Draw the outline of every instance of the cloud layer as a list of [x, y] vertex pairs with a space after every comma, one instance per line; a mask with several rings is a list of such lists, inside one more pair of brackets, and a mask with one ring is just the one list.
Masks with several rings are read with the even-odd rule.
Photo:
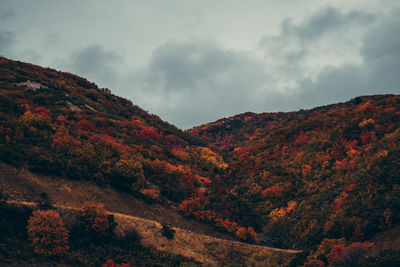
[[347, 100], [358, 95], [390, 93], [399, 93], [400, 37], [400, 10], [392, 0], [351, 1], [306, 0], [295, 2], [257, 1], [257, 8], [248, 2], [223, 0], [217, 4], [213, 1], [177, 1], [167, 4], [157, 0], [148, 2], [126, 1], [115, 7], [106, 1], [58, 3], [48, 4], [43, 0], [37, 2], [4, 0], [0, 4], [0, 54], [13, 58], [72, 72], [85, 77], [97, 83], [102, 87], [108, 87], [115, 93], [131, 99], [135, 103], [181, 128], [189, 127], [246, 111], [262, 112], [295, 110]]
[[[329, 7], [317, 12], [302, 22], [295, 24], [289, 20], [283, 21], [280, 33], [274, 36], [266, 36], [261, 39], [258, 51], [244, 53], [239, 51], [224, 49], [217, 44], [195, 39], [183, 42], [170, 42], [160, 47], [154, 52], [150, 65], [139, 73], [139, 79], [133, 81], [138, 87], [135, 91], [139, 102], [164, 118], [184, 128], [238, 113], [248, 111], [287, 111], [344, 101], [359, 95], [387, 93], [399, 93], [399, 45], [400, 37], [395, 33], [399, 31], [399, 10], [397, 9], [385, 15], [358, 11], [345, 12]], [[257, 58], [252, 55], [262, 52], [263, 58]]]
[[343, 101], [357, 95], [391, 93], [400, 93], [400, 77], [399, 73], [400, 65], [400, 37], [397, 32], [400, 32], [400, 9], [394, 9], [391, 13], [386, 16], [381, 18], [378, 23], [369, 28], [362, 38], [362, 45], [359, 52], [361, 56], [362, 60], [359, 64], [344, 64], [339, 66], [329, 67], [325, 67], [318, 75], [316, 81], [311, 81], [307, 79], [301, 81], [298, 86], [299, 96], [299, 102], [304, 104], [309, 107], [316, 105], [325, 104], [337, 101]]
[[252, 58], [247, 54], [222, 49], [218, 44], [197, 40], [191, 40], [183, 42], [170, 42], [160, 47], [155, 51], [148, 67], [139, 75], [139, 79], [133, 81], [142, 93], [139, 101], [152, 108], [157, 110], [159, 114], [169, 120], [180, 122], [180, 126], [186, 127], [214, 119], [218, 116], [225, 116], [246, 111], [250, 107], [259, 104], [261, 98], [265, 98], [264, 92], [265, 84], [268, 79], [261, 61]]

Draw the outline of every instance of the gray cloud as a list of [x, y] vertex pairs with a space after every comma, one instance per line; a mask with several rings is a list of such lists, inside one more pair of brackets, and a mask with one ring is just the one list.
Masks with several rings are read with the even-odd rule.
[[367, 31], [362, 40], [362, 48], [359, 50], [362, 57], [362, 62], [358, 64], [348, 64], [336, 67], [327, 67], [320, 73], [315, 81], [305, 80], [299, 83], [298, 90], [298, 103], [309, 107], [317, 105], [326, 104], [338, 101], [343, 101], [355, 96], [369, 94], [396, 93], [400, 93], [400, 37], [398, 33], [400, 32], [400, 9], [395, 9], [386, 17], [382, 17], [379, 22]]
[[[270, 37], [269, 41], [275, 42], [272, 47], [263, 40], [265, 46], [274, 58], [269, 57], [265, 62], [252, 58], [250, 54], [232, 50], [225, 50], [216, 44], [193, 39], [187, 42], [170, 42], [156, 49], [148, 67], [138, 74], [142, 91], [134, 96], [144, 106], [168, 120], [184, 128], [248, 110], [259, 112], [263, 111], [290, 110], [305, 108], [347, 100], [360, 94], [389, 93], [397, 92], [399, 81], [399, 42], [396, 32], [399, 32], [399, 16], [396, 10], [388, 17], [355, 11], [343, 12], [332, 7], [318, 12], [302, 23], [298, 24], [283, 22], [282, 31], [278, 36]], [[325, 54], [330, 52], [333, 57], [343, 56], [344, 60], [334, 61]], [[353, 55], [350, 59], [345, 55]]]
[[9, 54], [11, 52], [9, 52], [12, 47], [12, 44], [14, 40], [14, 33], [9, 31], [4, 31], [0, 29], [0, 55], [2, 55], [4, 56]]
[[[11, 54], [12, 48], [12, 46], [15, 41], [15, 36], [14, 32], [0, 28], [0, 55], [5, 56]], [[15, 16], [15, 12], [11, 9], [7, 8], [4, 8], [4, 9], [0, 11], [0, 23], [2, 24], [11, 18]]]
[[9, 19], [16, 16], [16, 14], [14, 10], [10, 8], [2, 8], [2, 10], [0, 12], [0, 19], [1, 21]]
[[299, 25], [295, 25], [290, 19], [286, 19], [282, 25], [282, 31], [281, 35], [286, 36], [295, 36], [302, 41], [307, 42], [312, 42], [333, 31], [339, 30], [345, 27], [363, 26], [364, 25], [373, 22], [376, 16], [375, 15], [359, 11], [351, 11], [346, 13], [332, 7], [325, 8], [327, 9], [322, 9], [317, 13]]
[[83, 76], [91, 80], [98, 82], [102, 86], [111, 87], [116, 82], [118, 74], [117, 75], [116, 66], [122, 62], [122, 58], [117, 52], [104, 49], [101, 45], [95, 44], [97, 45], [91, 45], [81, 50], [77, 51], [71, 55], [69, 59], [61, 59], [55, 64], [70, 71], [74, 73], [78, 73]]
[[252, 59], [249, 55], [235, 51], [224, 50], [216, 44], [193, 39], [185, 42], [170, 42], [162, 46], [155, 51], [150, 64], [141, 74], [142, 80], [138, 83], [144, 89], [138, 101], [168, 120], [183, 128], [216, 119], [222, 116], [232, 115], [239, 112], [243, 112], [250, 108], [259, 108], [265, 97], [264, 88], [268, 78], [265, 72], [262, 62]]
[[325, 67], [329, 65], [339, 65], [352, 63], [360, 60], [359, 51], [362, 35], [376, 19], [378, 15], [362, 11], [350, 11], [344, 12], [337, 8], [329, 7], [318, 10], [315, 14], [310, 16], [300, 23], [296, 24], [290, 19], [286, 19], [282, 22], [280, 34], [274, 36], [268, 35], [262, 38], [260, 42], [260, 48], [264, 51], [266, 63], [275, 71], [276, 80], [283, 81], [287, 81], [281, 85], [281, 89], [292, 87], [298, 80], [314, 78]]

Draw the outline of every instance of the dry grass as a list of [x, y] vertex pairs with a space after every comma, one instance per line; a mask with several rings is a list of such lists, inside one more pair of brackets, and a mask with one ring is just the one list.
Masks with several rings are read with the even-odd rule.
[[[105, 204], [106, 208], [113, 214], [118, 225], [117, 234], [121, 235], [134, 229], [142, 236], [142, 243], [147, 246], [152, 246], [160, 250], [189, 257], [208, 265], [224, 265], [230, 263], [246, 264], [250, 256], [262, 252], [266, 252], [282, 264], [294, 256], [298, 251], [272, 248], [233, 241], [231, 237], [221, 234], [211, 227], [198, 222], [184, 218], [175, 210], [158, 204], [151, 205], [130, 195], [121, 193], [109, 188], [103, 188], [89, 182], [73, 181], [37, 175], [33, 174], [28, 171], [11, 167], [0, 162], [0, 190], [8, 196], [10, 203], [16, 203], [33, 206], [40, 200], [40, 193], [46, 192], [55, 208], [59, 209], [60, 213], [69, 214], [78, 210], [83, 202], [88, 201]], [[176, 232], [173, 240], [169, 240], [162, 236], [161, 231], [162, 227], [161, 223], [168, 223]]]

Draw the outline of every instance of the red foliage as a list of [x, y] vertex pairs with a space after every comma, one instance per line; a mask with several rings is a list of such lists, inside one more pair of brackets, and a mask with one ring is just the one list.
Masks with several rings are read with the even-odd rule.
[[197, 211], [202, 210], [204, 206], [207, 203], [202, 203], [201, 198], [199, 197], [192, 197], [187, 200], [183, 201], [180, 205], [180, 210], [185, 214], [183, 215], [189, 216], [193, 214], [193, 212]]
[[384, 112], [387, 113], [393, 113], [397, 110], [393, 107], [388, 107], [384, 109]]
[[139, 133], [143, 136], [146, 137], [156, 140], [160, 139], [159, 138], [159, 137], [158, 133], [153, 130], [149, 128], [145, 128]]
[[357, 109], [358, 112], [372, 111], [374, 108], [374, 107], [371, 103], [367, 102], [360, 104], [358, 108]]
[[238, 147], [233, 150], [238, 154], [240, 159], [242, 159], [248, 154], [255, 150], [257, 148], [254, 146], [251, 146], [247, 147]]
[[362, 142], [362, 144], [368, 144], [370, 142], [372, 135], [372, 133], [370, 131], [366, 131], [361, 134], [360, 138]]
[[330, 266], [359, 266], [359, 263], [365, 258], [369, 256], [373, 248], [373, 244], [369, 242], [359, 243], [361, 242], [355, 242], [346, 247], [341, 245], [336, 245], [326, 257]]
[[286, 184], [282, 183], [278, 183], [265, 189], [261, 192], [262, 197], [267, 198], [277, 198], [281, 197], [286, 193], [291, 190], [292, 184], [293, 183], [287, 182]]
[[53, 256], [62, 255], [66, 254], [69, 248], [68, 243], [69, 234], [62, 221], [58, 213], [54, 211], [50, 210], [46, 211], [42, 210], [38, 210], [33, 212], [31, 217], [29, 218], [27, 226], [28, 236], [32, 243], [33, 248], [35, 253], [42, 255], [49, 256]]
[[357, 184], [353, 183], [349, 185], [345, 187], [345, 188], [347, 192], [351, 192], [352, 191], [356, 188]]
[[113, 259], [112, 259], [108, 259], [110, 260], [106, 260], [108, 261], [101, 266], [104, 267], [132, 267], [135, 266], [128, 263], [116, 264], [115, 263]]
[[364, 235], [359, 224], [358, 224], [356, 228], [352, 234], [352, 240], [355, 241], [361, 241], [363, 239]]
[[297, 144], [301, 144], [299, 145], [306, 143], [308, 140], [308, 136], [305, 134], [303, 133], [301, 134], [296, 138], [295, 143]]
[[49, 110], [45, 108], [40, 106], [40, 107], [33, 108], [32, 110], [33, 112], [41, 115], [41, 116], [50, 117], [50, 112]]
[[67, 117], [62, 115], [58, 115], [60, 116], [57, 116], [56, 120], [62, 122], [66, 122], [67, 121]]
[[347, 202], [348, 194], [346, 192], [342, 192], [334, 201], [331, 205], [333, 211], [337, 211], [342, 208], [345, 203]]
[[82, 120], [80, 120], [77, 124], [78, 128], [85, 131], [93, 131], [95, 128], [93, 124], [91, 124], [88, 120], [84, 119]]
[[209, 203], [208, 199], [204, 196], [200, 197], [193, 197], [188, 200], [182, 202], [180, 206], [180, 210], [184, 213], [185, 216], [190, 216], [203, 221], [214, 224], [218, 228], [223, 231], [230, 233], [236, 236], [238, 239], [258, 243], [257, 234], [252, 227], [246, 228], [242, 227], [235, 222], [233, 222], [227, 219], [224, 220], [220, 218], [219, 219], [214, 211], [204, 210]]
[[85, 202], [82, 206], [82, 219], [86, 228], [87, 231], [104, 232], [109, 229], [110, 225], [109, 224], [108, 215], [103, 205], [97, 205], [93, 203]]
[[258, 237], [257, 234], [252, 227], [248, 227], [247, 230], [247, 240], [250, 241], [257, 243], [259, 243]]

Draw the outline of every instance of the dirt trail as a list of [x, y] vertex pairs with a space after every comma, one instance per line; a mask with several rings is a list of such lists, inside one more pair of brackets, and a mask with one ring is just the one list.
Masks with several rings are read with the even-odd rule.
[[[121, 235], [134, 229], [140, 234], [144, 245], [153, 246], [160, 250], [193, 258], [205, 264], [216, 265], [225, 265], [232, 262], [243, 263], [253, 254], [261, 252], [266, 252], [271, 254], [281, 262], [286, 262], [301, 251], [295, 250], [288, 250], [261, 246], [234, 241], [231, 236], [216, 231], [213, 227], [182, 217], [175, 207], [166, 207], [156, 203], [150, 204], [136, 198], [131, 195], [122, 193], [108, 187], [101, 187], [92, 182], [84, 181], [75, 181], [34, 174], [24, 169], [18, 169], [0, 162], [0, 192], [7, 196], [9, 204], [22, 205], [34, 207], [41, 201], [40, 193], [46, 193], [53, 207], [57, 208], [61, 214], [65, 213], [65, 221], [73, 218], [67, 214], [79, 211], [82, 204], [87, 201], [104, 204], [105, 208], [113, 214], [118, 225], [116, 232]], [[162, 222], [172, 226], [176, 232], [174, 240], [168, 240], [161, 235]]]
[[[115, 220], [118, 224], [116, 231], [120, 235], [135, 229], [141, 236], [143, 245], [155, 247], [160, 250], [175, 254], [179, 254], [196, 260], [205, 264], [209, 264], [213, 266], [218, 266], [232, 260], [232, 255], [236, 255], [234, 261], [245, 261], [250, 256], [255, 253], [266, 251], [272, 252], [272, 254], [282, 262], [286, 261], [301, 251], [297, 250], [289, 250], [269, 247], [245, 243], [237, 241], [229, 240], [192, 232], [181, 228], [173, 227], [176, 232], [173, 240], [168, 240], [161, 235], [162, 226], [159, 222], [116, 212], [108, 212], [114, 215]], [[25, 201], [13, 200], [7, 200], [7, 204], [22, 205], [32, 207], [38, 206], [38, 203]], [[78, 207], [59, 205], [53, 205], [53, 207], [61, 211], [79, 211], [82, 210]]]

